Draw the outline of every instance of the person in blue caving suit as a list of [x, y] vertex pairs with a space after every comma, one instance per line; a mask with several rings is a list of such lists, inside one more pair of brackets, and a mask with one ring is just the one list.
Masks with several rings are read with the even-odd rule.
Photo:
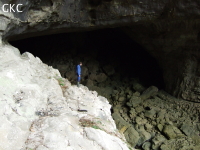
[[76, 69], [77, 77], [77, 86], [79, 87], [80, 86], [81, 74], [81, 70], [82, 62], [81, 62], [77, 65]]

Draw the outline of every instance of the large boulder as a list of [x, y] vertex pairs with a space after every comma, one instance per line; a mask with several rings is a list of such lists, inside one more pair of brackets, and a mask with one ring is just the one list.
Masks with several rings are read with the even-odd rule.
[[168, 139], [173, 139], [177, 138], [184, 137], [184, 134], [176, 127], [172, 125], [165, 125], [163, 129], [164, 134], [166, 135]]
[[[125, 134], [125, 137], [128, 143], [129, 142], [131, 145], [131, 146], [135, 147], [137, 145], [140, 138], [139, 133], [133, 128], [131, 124], [127, 123], [120, 115], [118, 112], [114, 112], [112, 115], [112, 116], [114, 119], [118, 129], [123, 130], [124, 136]], [[124, 130], [122, 129], [126, 129]]]

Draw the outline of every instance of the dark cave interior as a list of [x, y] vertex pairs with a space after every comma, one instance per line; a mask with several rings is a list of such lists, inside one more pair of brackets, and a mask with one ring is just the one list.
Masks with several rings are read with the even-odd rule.
[[133, 78], [137, 78], [143, 85], [147, 87], [152, 85], [156, 86], [160, 89], [164, 89], [164, 83], [163, 78], [162, 71], [157, 62], [141, 45], [134, 41], [128, 36], [119, 29], [117, 28], [113, 28], [109, 29], [104, 29], [92, 31], [84, 32], [65, 33], [59, 34], [42, 36], [34, 37], [16, 41], [10, 41], [10, 44], [16, 47], [23, 53], [27, 51], [40, 58], [45, 63], [54, 57], [57, 53], [63, 56], [68, 55], [69, 51], [72, 58], [77, 61], [82, 61], [84, 66], [84, 56], [88, 56], [93, 58], [99, 62], [100, 67], [108, 63], [113, 65], [114, 68], [124, 77]]

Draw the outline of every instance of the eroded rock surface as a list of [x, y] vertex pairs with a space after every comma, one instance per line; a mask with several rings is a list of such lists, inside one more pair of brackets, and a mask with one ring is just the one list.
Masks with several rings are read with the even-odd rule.
[[0, 102], [0, 118], [1, 122], [0, 129], [1, 134], [0, 149], [7, 150], [24, 150], [28, 149], [43, 150], [64, 150], [68, 149], [85, 150], [91, 149], [98, 150], [109, 150], [113, 149], [118, 150], [128, 150], [133, 148], [128, 147], [122, 134], [117, 131], [115, 123], [111, 116], [110, 110], [111, 106], [108, 102], [106, 98], [100, 96], [94, 91], [89, 91], [87, 87], [83, 86], [79, 88], [73, 85], [67, 80], [61, 77], [59, 72], [43, 63], [39, 58], [36, 58], [28, 52], [21, 55], [17, 49], [9, 45], [2, 45], [0, 48], [0, 84], [0, 93], [1, 97]]

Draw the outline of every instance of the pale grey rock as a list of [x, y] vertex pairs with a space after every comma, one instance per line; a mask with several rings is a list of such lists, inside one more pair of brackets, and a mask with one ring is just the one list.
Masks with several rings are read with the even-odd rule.
[[[0, 105], [0, 119], [1, 123], [0, 128], [0, 149], [5, 150], [24, 150], [28, 149], [45, 150], [86, 150], [90, 149], [97, 150], [102, 150], [102, 148], [109, 150], [111, 149], [120, 150], [129, 150], [128, 146], [126, 145], [124, 136], [117, 131], [114, 120], [112, 119], [110, 110], [111, 106], [108, 102], [106, 98], [100, 96], [94, 91], [89, 91], [87, 87], [81, 85], [80, 88], [70, 83], [67, 79], [61, 78], [60, 73], [55, 69], [46, 65], [38, 58], [27, 52], [21, 55], [17, 49], [9, 45], [1, 45], [0, 48]], [[83, 126], [81, 120], [94, 123], [94, 126]]]
[[[107, 150], [116, 150], [120, 149], [119, 150], [123, 149], [123, 150], [127, 149], [128, 150], [126, 146], [122, 144], [119, 138], [118, 137], [114, 137], [114, 138], [110, 135], [106, 133], [101, 130], [97, 130], [92, 128], [86, 128], [85, 131], [87, 138], [88, 138], [93, 141], [97, 141], [98, 144], [102, 149]], [[96, 136], [97, 135], [99, 136]], [[105, 138], [102, 138], [103, 137]]]

